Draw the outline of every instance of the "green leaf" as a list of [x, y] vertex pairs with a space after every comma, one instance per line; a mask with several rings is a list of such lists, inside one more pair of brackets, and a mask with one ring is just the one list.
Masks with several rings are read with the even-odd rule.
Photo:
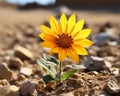
[[47, 83], [52, 80], [55, 80], [49, 75], [44, 75], [46, 76], [42, 76], [42, 80], [43, 79], [45, 83]]
[[40, 61], [49, 69], [55, 74], [57, 74], [56, 68], [57, 66], [51, 62], [47, 62], [47, 61], [41, 58]]
[[45, 54], [43, 54], [43, 58], [47, 61], [49, 62], [53, 62], [54, 64], [58, 65], [59, 63], [55, 57]]
[[66, 72], [62, 75], [62, 79], [63, 81], [72, 76], [72, 74], [74, 74], [77, 70], [76, 69], [72, 69]]
[[[37, 63], [45, 69], [50, 75], [53, 79], [57, 80], [56, 77], [56, 73], [58, 72], [54, 72], [55, 70], [56, 69], [52, 68], [52, 66], [47, 65], [45, 61], [43, 59], [39, 59], [38, 61], [37, 59]], [[54, 69], [54, 70], [53, 71], [53, 69]]]

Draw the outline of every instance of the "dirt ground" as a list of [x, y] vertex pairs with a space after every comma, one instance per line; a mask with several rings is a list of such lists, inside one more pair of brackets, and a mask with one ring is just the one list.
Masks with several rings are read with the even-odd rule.
[[[120, 96], [120, 12], [112, 12], [104, 10], [80, 10], [70, 9], [71, 13], [75, 13], [78, 20], [85, 19], [86, 25], [85, 27], [92, 28], [93, 31], [90, 37], [90, 39], [96, 43], [88, 49], [90, 56], [81, 57], [81, 62], [78, 64], [86, 64], [86, 69], [80, 70], [69, 79], [62, 84], [57, 86], [56, 82], [52, 81], [47, 84], [41, 79], [43, 75], [47, 74], [44, 69], [39, 66], [36, 62], [37, 59], [42, 57], [42, 53], [48, 53], [48, 51], [40, 46], [41, 39], [37, 36], [40, 32], [39, 26], [42, 24], [48, 25], [48, 21], [50, 16], [57, 17], [60, 13], [60, 8], [41, 8], [37, 9], [23, 10], [17, 9], [13, 7], [4, 7], [0, 6], [0, 96]], [[68, 58], [64, 63], [69, 64], [75, 63]]]

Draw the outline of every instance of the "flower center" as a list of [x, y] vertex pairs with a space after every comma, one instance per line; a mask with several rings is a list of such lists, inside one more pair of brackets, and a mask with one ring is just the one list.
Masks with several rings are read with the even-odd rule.
[[56, 40], [56, 44], [60, 47], [64, 48], [68, 48], [72, 46], [70, 45], [73, 44], [73, 40], [71, 36], [68, 36], [68, 34], [63, 34], [65, 33], [61, 34], [60, 34], [58, 38]]

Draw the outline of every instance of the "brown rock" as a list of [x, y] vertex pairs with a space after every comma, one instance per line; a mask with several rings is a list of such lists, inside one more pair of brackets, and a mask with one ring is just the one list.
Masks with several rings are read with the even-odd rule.
[[112, 74], [119, 76], [120, 70], [119, 68], [112, 68]]
[[98, 75], [99, 73], [96, 71], [92, 71], [94, 75]]
[[4, 79], [11, 80], [12, 76], [12, 72], [8, 67], [6, 63], [2, 63], [1, 65], [0, 63], [0, 79]]
[[49, 81], [46, 86], [47, 89], [55, 89], [56, 83], [55, 81]]
[[9, 61], [9, 66], [15, 68], [20, 69], [20, 68], [23, 64], [23, 62], [18, 58], [11, 58]]
[[37, 87], [37, 91], [40, 92], [46, 87], [46, 86], [45, 82], [41, 79], [39, 82], [38, 86]]
[[9, 86], [4, 86], [0, 88], [0, 96], [20, 96], [19, 92], [19, 88], [13, 85]]
[[112, 64], [110, 62], [106, 61], [102, 58], [95, 56], [91, 56], [91, 57], [87, 59], [84, 63], [84, 65], [85, 65], [87, 69], [91, 70], [95, 71], [94, 70], [98, 71], [102, 69], [104, 69], [110, 71], [111, 71], [111, 68]]
[[0, 81], [0, 85], [5, 86], [5, 85], [9, 85], [9, 82], [5, 79], [1, 80]]
[[76, 73], [75, 72], [72, 76], [72, 78], [79, 79], [80, 78], [80, 74]]
[[30, 76], [32, 73], [32, 69], [27, 67], [21, 67], [20, 72], [22, 74], [27, 75], [25, 76]]
[[116, 82], [112, 80], [111, 80], [107, 82], [105, 88], [106, 91], [110, 94], [115, 94], [120, 92], [120, 88]]
[[80, 86], [83, 84], [83, 80], [81, 79], [71, 78], [70, 77], [67, 81], [68, 90], [70, 90]]
[[14, 55], [24, 60], [25, 59], [32, 59], [33, 57], [33, 53], [27, 49], [21, 46], [16, 46], [15, 49]]
[[64, 6], [61, 6], [56, 9], [56, 10], [58, 13], [56, 17], [59, 18], [60, 18], [61, 14], [64, 13], [66, 14], [67, 18], [69, 18], [72, 12], [71, 11], [68, 7]]
[[61, 96], [74, 96], [73, 92], [67, 92], [69, 93], [65, 93], [58, 95]]
[[112, 67], [119, 68], [120, 68], [120, 61], [118, 61], [114, 64], [113, 65]]
[[36, 90], [36, 88], [38, 84], [38, 82], [33, 80], [28, 80], [26, 81], [21, 85], [20, 90], [19, 90], [21, 95], [24, 96], [37, 96], [38, 94]]
[[22, 74], [19, 74], [18, 77], [19, 80], [25, 80], [26, 78], [26, 76]]

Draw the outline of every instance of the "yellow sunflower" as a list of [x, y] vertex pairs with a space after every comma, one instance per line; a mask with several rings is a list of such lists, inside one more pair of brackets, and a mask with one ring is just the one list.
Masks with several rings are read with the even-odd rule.
[[84, 20], [80, 20], [80, 21], [76, 23], [76, 18], [75, 14], [72, 14], [68, 20], [67, 19], [64, 13], [63, 13], [60, 18], [60, 22], [58, 23], [55, 18], [51, 16], [50, 19], [50, 28], [43, 25], [41, 26], [40, 27], [42, 31], [42, 32], [43, 33], [39, 34], [40, 38], [41, 38], [45, 41], [40, 44], [44, 47], [50, 48], [50, 54], [57, 53], [58, 53], [58, 57], [61, 62], [68, 56], [69, 57], [75, 61], [76, 62], [80, 61], [79, 60], [79, 55], [87, 55], [88, 53], [84, 47], [87, 47], [93, 44], [93, 42], [87, 39], [86, 39], [91, 32], [91, 29], [84, 29], [82, 30], [84, 24]]

